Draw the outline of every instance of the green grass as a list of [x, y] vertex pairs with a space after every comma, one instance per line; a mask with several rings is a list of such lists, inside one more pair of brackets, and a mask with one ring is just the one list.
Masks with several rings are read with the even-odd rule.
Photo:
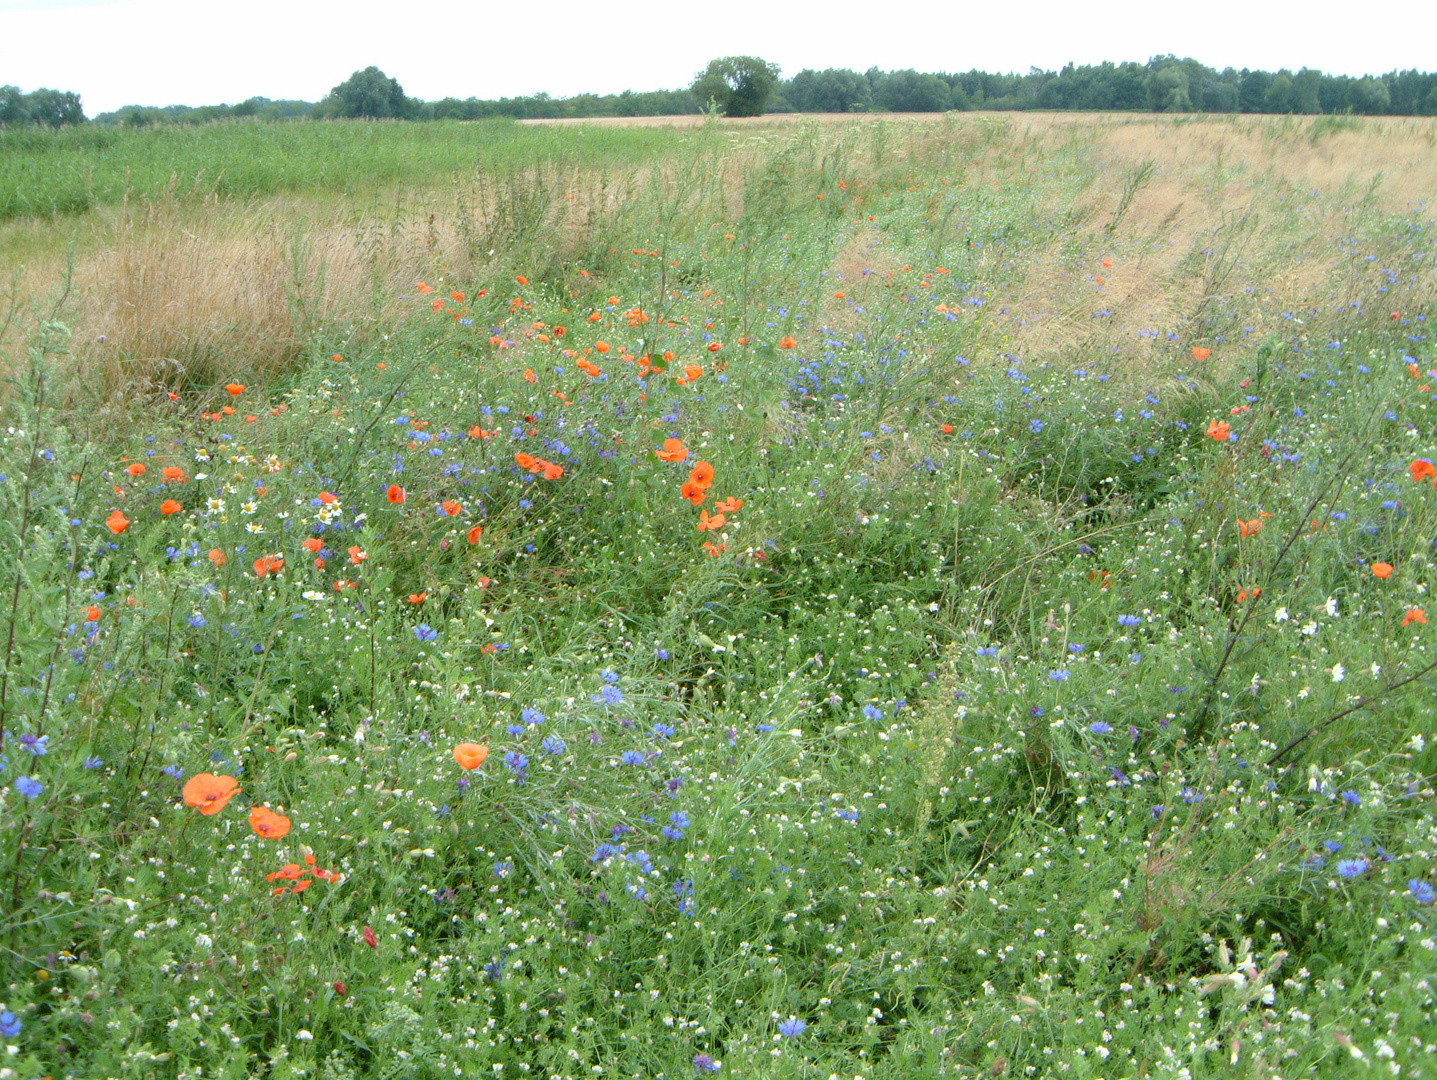
[[[581, 266], [518, 246], [473, 280], [406, 286], [385, 334], [315, 325], [302, 363], [282, 385], [225, 388], [182, 378], [101, 423], [61, 320], [37, 326], [9, 401], [1, 448], [0, 897], [9, 1066], [20, 1077], [858, 1076], [1241, 1076], [1432, 1075], [1434, 775], [1428, 605], [1437, 498], [1419, 463], [1434, 458], [1427, 221], [1352, 205], [1318, 304], [1269, 310], [1281, 252], [1337, 202], [1289, 206], [1262, 244], [1203, 242], [1164, 271], [1198, 286], [1140, 337], [1095, 279], [1154, 256], [1151, 221], [1106, 233], [1071, 223], [1086, 149], [983, 166], [972, 143], [912, 145], [876, 178], [856, 175], [887, 151], [869, 131], [845, 149], [798, 131], [745, 175], [742, 214], [678, 169], [605, 220], [615, 240]], [[184, 803], [183, 786], [201, 772], [237, 778], [241, 790], [213, 816]], [[291, 819], [283, 838], [258, 836], [245, 816], [262, 805]], [[1026, 344], [1040, 316], [1075, 328], [1059, 345]], [[699, 460], [715, 473], [699, 507], [679, 496]], [[483, 766], [465, 773], [452, 755], [460, 742], [488, 747]], [[1074, 284], [1041, 302], [1058, 266]], [[659, 459], [666, 438], [684, 442], [684, 461]], [[552, 480], [516, 453], [561, 465]]]
[[416, 124], [338, 121], [319, 124], [274, 124], [238, 122], [133, 131], [89, 126], [54, 131], [8, 130], [0, 133], [0, 219], [78, 214], [130, 198], [156, 199], [170, 190], [196, 199], [211, 194], [240, 199], [295, 192], [361, 194], [374, 189], [441, 187], [456, 179], [466, 181], [486, 170], [506, 171], [535, 161], [589, 167], [610, 167], [642, 161], [671, 148], [674, 133], [657, 127], [593, 127], [574, 132], [495, 121]]

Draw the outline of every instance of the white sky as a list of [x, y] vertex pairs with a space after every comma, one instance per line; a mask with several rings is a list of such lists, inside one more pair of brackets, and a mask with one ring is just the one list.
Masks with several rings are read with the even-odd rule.
[[229, 5], [192, 0], [0, 0], [0, 83], [78, 91], [90, 116], [125, 105], [236, 103], [252, 95], [318, 100], [355, 70], [377, 64], [414, 98], [482, 97], [679, 88], [716, 55], [749, 54], [780, 64], [786, 77], [805, 67], [1013, 71], [1176, 53], [1216, 67], [1312, 67], [1352, 75], [1437, 66], [1437, 1], [1391, 0], [1371, 10], [1325, 0], [1210, 0], [1182, 5], [1155, 0], [1029, 0], [1025, 3], [922, 3], [888, 15], [893, 9], [853, 5], [864, 17], [844, 17], [838, 4], [777, 0], [727, 0], [717, 5], [641, 0], [613, 4], [552, 0], [515, 5], [438, 3], [414, 7], [366, 0], [252, 0]]

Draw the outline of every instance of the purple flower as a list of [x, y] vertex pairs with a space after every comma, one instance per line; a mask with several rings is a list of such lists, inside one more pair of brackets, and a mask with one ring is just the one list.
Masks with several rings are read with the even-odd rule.
[[710, 1055], [703, 1053], [694, 1055], [692, 1062], [696, 1076], [705, 1073], [713, 1073], [719, 1071], [720, 1065]]
[[433, 641], [437, 636], [437, 632], [427, 624], [421, 623], [414, 627], [413, 632], [416, 638], [421, 642]]
[[43, 783], [28, 776], [21, 776], [16, 779], [14, 783], [15, 790], [27, 799], [33, 799], [40, 795], [44, 788]]
[[1340, 877], [1346, 880], [1352, 880], [1362, 875], [1368, 870], [1370, 865], [1367, 859], [1362, 857], [1339, 860], [1335, 867]]
[[558, 736], [550, 735], [543, 740], [540, 745], [540, 749], [546, 753], [555, 756], [565, 753], [566, 745]]
[[1354, 790], [1349, 789], [1341, 792], [1341, 798], [1347, 805], [1356, 807], [1361, 805], [1361, 796]]

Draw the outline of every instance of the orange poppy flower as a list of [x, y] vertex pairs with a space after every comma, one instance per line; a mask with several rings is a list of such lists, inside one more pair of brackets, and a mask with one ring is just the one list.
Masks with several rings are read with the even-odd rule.
[[352, 565], [358, 565], [367, 559], [367, 554], [357, 545], [348, 547], [348, 553], [350, 561]]
[[452, 500], [445, 500], [441, 502], [440, 506], [446, 516], [456, 516], [461, 512], [462, 508], [461, 504]]
[[732, 513], [737, 511], [743, 507], [744, 501], [735, 497], [730, 497], [725, 500], [716, 503], [716, 509], [724, 513]]
[[125, 471], [132, 477], [138, 477], [144, 474], [146, 470], [146, 465], [137, 462], [127, 466]]
[[234, 415], [235, 411], [234, 407], [229, 405], [224, 405], [221, 410], [221, 413], [226, 416]]
[[166, 499], [160, 505], [159, 510], [162, 515], [168, 516], [181, 511], [182, 507], [178, 501], [171, 499]]
[[386, 499], [392, 504], [403, 504], [406, 499], [406, 493], [404, 489], [396, 484], [390, 484], [386, 491]]
[[538, 464], [537, 459], [527, 453], [519, 452], [514, 455], [515, 464], [522, 470], [528, 472], [535, 472], [538, 468]]
[[107, 527], [113, 534], [117, 535], [123, 533], [131, 522], [118, 509], [111, 512], [106, 519], [105, 523]]
[[255, 806], [251, 808], [249, 815], [249, 823], [252, 830], [259, 836], [266, 839], [279, 839], [283, 837], [290, 831], [291, 819], [285, 816], [277, 814], [264, 807]]
[[423, 603], [427, 598], [427, 592], [420, 592], [422, 593], [410, 594], [406, 600], [412, 605], [418, 605]]
[[1210, 349], [1204, 347], [1194, 346], [1191, 351], [1192, 358], [1196, 361], [1203, 361], [1209, 358], [1210, 354]]
[[1412, 607], [1407, 609], [1402, 620], [1401, 625], [1404, 629], [1411, 623], [1415, 623], [1419, 625], [1426, 625], [1427, 620], [1423, 609], [1416, 607]]
[[680, 486], [680, 492], [681, 498], [685, 499], [695, 506], [701, 505], [706, 499], [706, 487], [695, 483], [691, 479]]
[[220, 548], [214, 548], [209, 551], [208, 556], [209, 561], [217, 568], [224, 566], [227, 560], [226, 554]]
[[657, 457], [662, 461], [674, 463], [681, 462], [687, 458], [688, 452], [681, 440], [674, 438], [666, 438], [661, 449], [655, 451]]
[[262, 578], [271, 573], [277, 573], [283, 569], [284, 563], [283, 557], [277, 554], [275, 555], [262, 556], [253, 561], [253, 570], [257, 577]]
[[711, 485], [715, 474], [713, 467], [709, 462], [699, 461], [691, 470], [689, 478], [691, 482], [706, 490]]
[[779, 339], [778, 346], [779, 349], [792, 349], [796, 347], [796, 340], [791, 336], [785, 335]]
[[1112, 267], [1112, 262], [1110, 258], [1104, 257], [1101, 261], [1102, 267], [1106, 269]]
[[98, 622], [101, 616], [100, 609], [96, 606], [92, 605], [87, 608], [86, 615], [87, 622]]
[[162, 479], [166, 482], [184, 482], [186, 478], [182, 468], [175, 466], [166, 466], [161, 469], [161, 473]]
[[478, 768], [483, 764], [487, 757], [488, 751], [486, 746], [472, 743], [462, 743], [455, 746], [453, 753], [454, 758], [461, 768], [468, 771]]
[[478, 525], [474, 525], [466, 534], [469, 545], [477, 545], [479, 539], [482, 533], [482, 528]]
[[522, 286], [527, 286], [528, 282], [527, 278], [522, 275], [516, 275], [514, 279], [516, 283]]
[[1419, 482], [1424, 479], [1437, 479], [1437, 468], [1430, 461], [1423, 459], [1416, 459], [1409, 464], [1408, 469], [1413, 482]]
[[1380, 561], [1371, 565], [1371, 571], [1373, 575], [1379, 579], [1384, 580], [1391, 576], [1393, 569], [1392, 565], [1386, 562]]
[[1220, 442], [1227, 441], [1231, 431], [1231, 427], [1225, 422], [1211, 419], [1206, 432], [1206, 436]]
[[608, 343], [600, 340], [595, 342], [595, 350], [602, 354], [608, 353], [610, 347]]
[[219, 813], [240, 788], [235, 778], [230, 776], [218, 776], [207, 773], [200, 773], [190, 778], [183, 787], [183, 798], [186, 804], [199, 809], [201, 815], [210, 816]]
[[547, 480], [556, 480], [562, 477], [564, 471], [561, 465], [550, 462], [542, 462], [543, 472], [543, 477]]
[[531, 369], [525, 369], [522, 376], [525, 381], [532, 384], [537, 381], [535, 374]]
[[317, 537], [309, 537], [301, 542], [301, 547], [312, 553], [318, 552], [323, 547], [323, 542]]
[[1261, 518], [1256, 518], [1249, 521], [1237, 520], [1241, 538], [1246, 538], [1257, 533], [1262, 528], [1264, 523]]
[[726, 522], [725, 516], [721, 511], [710, 517], [706, 510], [701, 510], [699, 520], [696, 525], [697, 531], [715, 531], [722, 528]]
[[726, 549], [726, 544], [715, 545], [710, 542], [705, 542], [702, 546], [706, 553], [711, 557], [716, 557]]
[[245, 388], [244, 384], [232, 383], [225, 384], [225, 389], [232, 397], [236, 397], [243, 393]]
[[950, 424], [945, 423], [940, 425], [940, 431], [944, 434], [952, 434], [954, 427]]
[[321, 491], [317, 497], [322, 505], [328, 505], [336, 502], [338, 497], [333, 494], [326, 491]]

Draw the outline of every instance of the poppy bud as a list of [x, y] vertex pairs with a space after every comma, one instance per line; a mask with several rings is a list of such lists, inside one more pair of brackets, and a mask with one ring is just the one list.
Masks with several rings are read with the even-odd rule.
[[347, 990], [342, 980], [336, 980], [333, 984], [333, 988], [336, 994], [341, 998], [347, 997]]

